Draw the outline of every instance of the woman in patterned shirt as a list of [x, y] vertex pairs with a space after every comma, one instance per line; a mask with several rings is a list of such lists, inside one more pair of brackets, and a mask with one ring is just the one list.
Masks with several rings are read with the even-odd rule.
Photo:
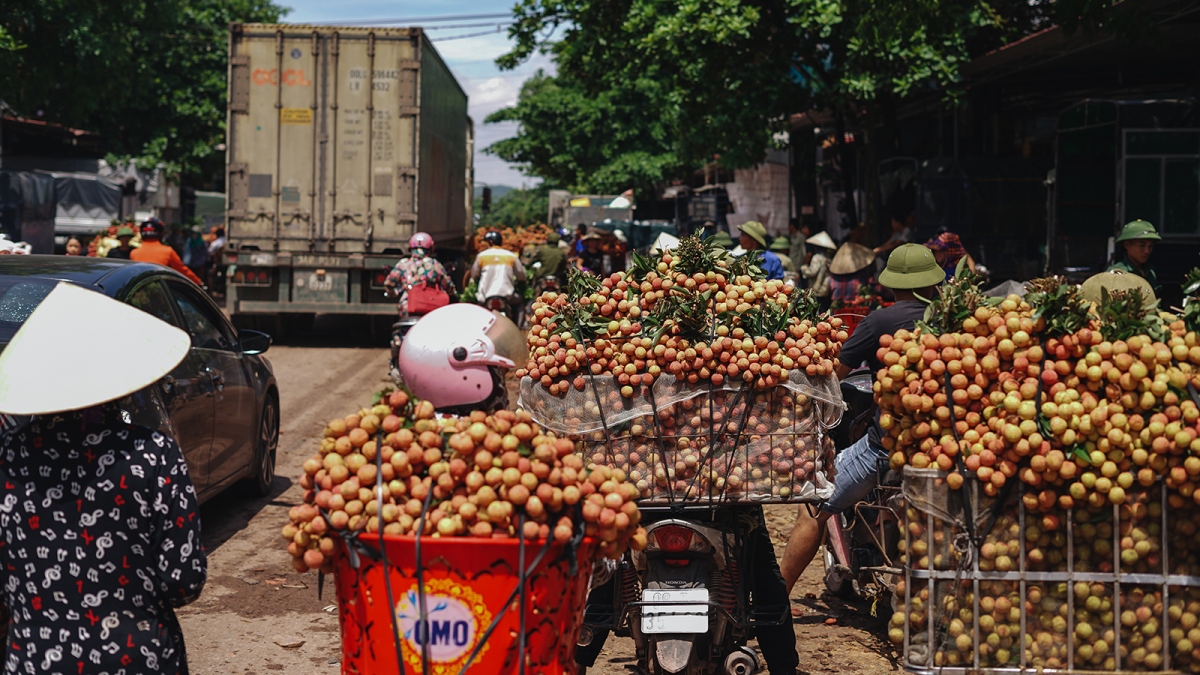
[[[186, 333], [132, 307], [70, 284], [59, 284], [32, 313], [0, 356], [0, 413], [29, 417], [0, 437], [0, 586], [11, 615], [3, 665], [3, 674], [110, 675], [141, 673], [187, 674], [188, 668], [182, 633], [172, 610], [197, 598], [206, 580], [206, 557], [201, 538], [197, 498], [178, 444], [157, 431], [128, 422], [118, 401], [166, 376], [187, 354], [192, 343]], [[117, 371], [55, 367], [44, 354], [78, 353], [93, 341], [130, 346], [137, 355]]]
[[438, 288], [452, 296], [455, 291], [455, 286], [442, 264], [432, 256], [434, 241], [430, 235], [418, 231], [410, 240], [410, 257], [400, 260], [386, 278], [384, 285], [389, 294], [396, 295], [401, 314], [408, 314], [407, 302], [409, 289], [414, 286], [423, 284], [431, 288]]

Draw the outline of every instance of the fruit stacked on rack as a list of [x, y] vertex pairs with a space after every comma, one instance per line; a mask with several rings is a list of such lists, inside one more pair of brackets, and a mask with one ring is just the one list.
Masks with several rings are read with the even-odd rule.
[[781, 281], [767, 280], [750, 255], [735, 258], [693, 236], [655, 258], [636, 257], [632, 269], [601, 279], [585, 274], [573, 274], [564, 292], [547, 292], [534, 303], [528, 340], [531, 359], [518, 376], [528, 376], [554, 395], [585, 389], [592, 377], [613, 380], [621, 396], [632, 397], [665, 375], [690, 384], [704, 383], [719, 386], [744, 380], [765, 389], [787, 381], [793, 371], [816, 377], [832, 375], [842, 343], [847, 337], [839, 318], [826, 319], [811, 295]]
[[602, 554], [616, 558], [628, 547], [641, 548], [647, 540], [635, 502], [637, 491], [622, 472], [602, 466], [586, 467], [571, 441], [544, 432], [523, 412], [500, 411], [490, 416], [478, 410], [466, 417], [438, 420], [430, 402], [412, 400], [403, 392], [391, 392], [378, 404], [327, 424], [318, 454], [304, 463], [304, 503], [291, 509], [283, 533], [297, 570], [320, 569], [330, 572], [338, 544], [332, 535], [362, 532], [392, 535], [551, 538], [565, 544], [580, 530], [599, 539]]
[[892, 466], [934, 467], [955, 472], [948, 479], [957, 486], [968, 473], [980, 480], [987, 495], [995, 497], [1008, 482], [1018, 480], [1035, 489], [1061, 489], [1064, 509], [1076, 503], [1123, 504], [1134, 486], [1149, 486], [1162, 476], [1180, 500], [1200, 500], [1200, 408], [1188, 388], [1200, 384], [1200, 321], [1166, 320], [1146, 309], [1138, 291], [1116, 291], [1096, 307], [1082, 299], [1079, 289], [1055, 278], [1031, 282], [1033, 291], [1024, 299], [1013, 295], [996, 304], [986, 300], [968, 278], [949, 281], [934, 305], [933, 320], [914, 331], [902, 330], [881, 340], [877, 396]]

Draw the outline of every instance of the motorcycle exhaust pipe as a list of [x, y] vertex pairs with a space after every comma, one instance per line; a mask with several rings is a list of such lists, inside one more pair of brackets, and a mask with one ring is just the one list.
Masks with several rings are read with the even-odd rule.
[[758, 670], [759, 666], [756, 654], [751, 650], [745, 647], [742, 647], [727, 656], [724, 666], [726, 675], [750, 675]]

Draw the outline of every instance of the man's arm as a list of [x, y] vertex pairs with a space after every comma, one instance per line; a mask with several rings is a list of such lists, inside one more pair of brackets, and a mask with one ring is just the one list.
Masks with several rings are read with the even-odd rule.
[[470, 272], [470, 280], [476, 281], [480, 278], [481, 272], [481, 267], [478, 256], [477, 256], [471, 267]]
[[168, 258], [168, 266], [173, 269], [183, 274], [196, 284], [202, 286], [202, 282], [182, 261], [178, 254], [172, 249], [168, 248], [169, 253]]
[[513, 267], [516, 281], [526, 281], [527, 279], [526, 272], [524, 267], [519, 259], [514, 260], [514, 264]]
[[879, 347], [879, 336], [873, 325], [872, 316], [868, 315], [864, 318], [844, 345], [839, 355], [840, 362], [837, 371], [838, 378], [842, 378], [850, 372], [856, 369], [874, 353]]

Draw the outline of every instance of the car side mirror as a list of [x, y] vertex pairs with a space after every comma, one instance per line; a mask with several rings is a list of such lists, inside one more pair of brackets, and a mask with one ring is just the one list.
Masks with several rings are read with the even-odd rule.
[[267, 351], [272, 343], [271, 335], [258, 331], [246, 329], [238, 332], [240, 346], [242, 354], [253, 355], [261, 354]]

